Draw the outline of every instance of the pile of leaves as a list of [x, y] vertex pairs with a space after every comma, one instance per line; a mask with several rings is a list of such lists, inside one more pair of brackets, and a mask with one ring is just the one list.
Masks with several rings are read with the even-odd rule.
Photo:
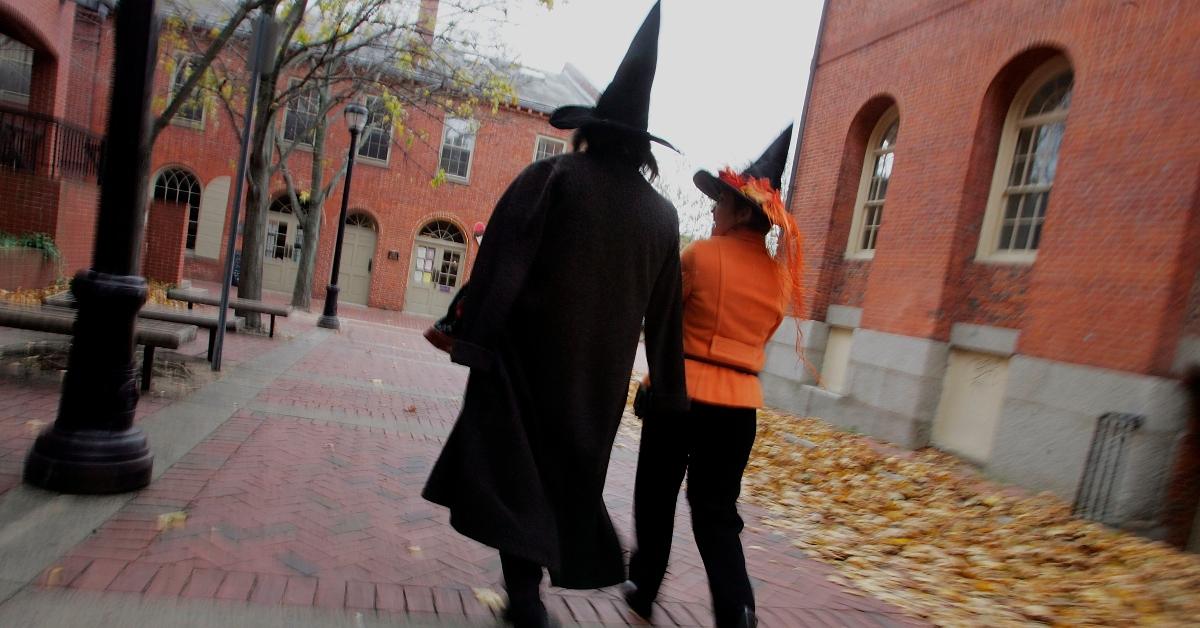
[[1195, 625], [1200, 619], [1200, 556], [1182, 553], [1166, 545], [1072, 518], [1067, 504], [1050, 494], [1029, 495], [988, 482], [952, 456], [932, 450], [896, 452], [864, 437], [842, 432], [820, 421], [766, 410], [759, 412], [759, 436], [745, 477], [744, 498], [768, 511], [763, 524], [790, 536], [794, 544], [815, 558], [837, 567], [839, 575], [869, 594], [934, 623], [949, 626], [998, 626], [1039, 624], [1061, 626]]
[[[0, 301], [31, 306], [40, 305], [44, 298], [70, 289], [69, 280], [64, 278], [48, 286], [41, 288], [10, 290], [0, 289]], [[158, 281], [150, 281], [147, 304], [179, 308], [185, 305], [181, 302], [172, 300], [167, 298], [166, 293], [173, 285]]]

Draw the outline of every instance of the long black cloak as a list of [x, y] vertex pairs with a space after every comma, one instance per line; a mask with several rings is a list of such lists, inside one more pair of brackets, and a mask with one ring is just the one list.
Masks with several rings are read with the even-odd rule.
[[570, 588], [600, 588], [625, 579], [621, 548], [601, 496], [610, 454], [625, 403], [630, 374], [644, 320], [647, 356], [654, 386], [650, 403], [663, 413], [687, 408], [682, 352], [681, 285], [677, 212], [635, 171], [581, 152], [534, 162], [515, 179], [494, 210], [462, 304], [462, 314], [451, 358], [471, 369], [461, 413], [424, 490], [425, 498], [450, 508], [452, 526], [466, 537], [549, 567], [553, 584]]

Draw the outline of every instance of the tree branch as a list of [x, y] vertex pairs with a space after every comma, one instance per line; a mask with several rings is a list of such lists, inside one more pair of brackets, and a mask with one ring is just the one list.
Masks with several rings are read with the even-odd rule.
[[[201, 57], [193, 66], [192, 73], [170, 99], [162, 114], [154, 120], [151, 130], [150, 144], [152, 144], [159, 134], [170, 122], [179, 109], [191, 96], [207, 70], [251, 11], [262, 6], [262, 0], [244, 0], [226, 22], [224, 27], [211, 42]], [[192, 28], [187, 23], [182, 28]]]

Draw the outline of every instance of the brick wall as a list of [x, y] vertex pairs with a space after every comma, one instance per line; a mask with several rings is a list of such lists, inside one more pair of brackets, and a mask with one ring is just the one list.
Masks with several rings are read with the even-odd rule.
[[63, 264], [64, 272], [71, 276], [76, 271], [90, 267], [94, 245], [99, 198], [99, 189], [94, 181], [64, 179], [59, 182], [58, 213], [58, 221], [55, 233], [55, 237], [63, 256]]
[[40, 232], [52, 236], [63, 256], [63, 271], [69, 274], [90, 264], [94, 237], [98, 195], [98, 189], [93, 181], [55, 180], [39, 176], [0, 170], [0, 230], [17, 234]]
[[807, 265], [805, 283], [817, 287], [805, 305], [809, 317], [824, 318], [827, 305], [832, 304], [861, 307], [871, 268], [871, 260], [848, 260], [845, 256], [868, 141], [883, 115], [896, 103], [886, 95], [869, 100], [855, 116], [839, 152], [821, 155], [825, 167], [836, 165], [836, 170], [828, 173], [835, 178], [827, 216], [820, 212], [804, 213], [798, 216], [800, 228], [808, 235], [805, 241]]
[[[1200, 63], [1194, 25], [1200, 22], [1200, 5], [1187, 2], [1099, 3], [1082, 0], [989, 2], [985, 0], [903, 1], [831, 0], [792, 206], [806, 232], [811, 315], [821, 319], [825, 303], [863, 303], [863, 326], [887, 332], [945, 340], [955, 321], [1019, 327], [1021, 353], [1050, 359], [1159, 375], [1169, 371], [1171, 344], [1184, 324], [1184, 307], [1197, 262], [1191, 233], [1200, 158], [1194, 105], [1200, 93], [1193, 71]], [[1015, 91], [1033, 68], [1057, 50], [1069, 59], [1075, 72], [1074, 94], [1038, 259], [1032, 266], [985, 266], [974, 259], [1002, 122]], [[863, 111], [882, 98], [893, 99], [900, 110], [900, 132], [877, 252], [868, 269], [849, 267], [837, 257], [845, 248], [847, 198], [855, 196], [863, 149], [857, 142]]]
[[187, 230], [187, 216], [188, 208], [185, 203], [168, 202], [161, 200], [153, 200], [150, 204], [146, 225], [146, 234], [143, 245], [142, 266], [142, 273], [149, 280], [157, 280], [176, 285], [183, 278], [185, 245]]
[[19, 248], [0, 248], [0, 289], [11, 290], [45, 287], [53, 283], [58, 277], [58, 264], [46, 257], [43, 251], [37, 249]]
[[103, 119], [97, 127], [94, 118], [97, 101], [107, 101], [108, 89], [98, 89], [99, 82], [107, 84], [108, 76], [98, 76], [98, 71], [112, 64], [102, 64], [103, 50], [106, 38], [111, 39], [112, 20], [102, 22], [95, 12], [80, 7], [76, 10], [74, 31], [71, 46], [71, 62], [69, 68], [68, 86], [65, 94], [66, 104], [64, 119], [74, 125], [103, 134]]
[[40, 232], [53, 235], [56, 231], [58, 190], [56, 182], [47, 178], [24, 173], [18, 173], [0, 169], [0, 188], [3, 192], [0, 196], [0, 231], [17, 234]]

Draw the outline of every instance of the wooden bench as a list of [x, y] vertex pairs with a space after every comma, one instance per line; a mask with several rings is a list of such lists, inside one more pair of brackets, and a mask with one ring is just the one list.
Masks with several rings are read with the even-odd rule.
[[[208, 330], [207, 360], [212, 361], [215, 342], [215, 333], [219, 325], [219, 318], [215, 315], [202, 314], [176, 308], [151, 305], [144, 305], [138, 312], [138, 318], [157, 320], [187, 325], [191, 325]], [[77, 303], [71, 291], [64, 291], [43, 298], [43, 305], [76, 309]], [[226, 330], [235, 333], [241, 330], [244, 326], [244, 317], [231, 317], [226, 320]]]
[[[235, 310], [262, 313], [270, 316], [270, 326], [269, 337], [273, 338], [275, 327], [276, 316], [287, 317], [291, 312], [291, 307], [269, 304], [259, 300], [235, 298], [231, 296], [228, 303], [229, 307]], [[195, 303], [197, 304], [220, 307], [220, 298], [204, 291], [189, 289], [174, 288], [167, 291], [167, 297], [171, 299], [186, 302], [190, 311]]]
[[[141, 389], [147, 392], [150, 388], [155, 348], [177, 349], [194, 340], [197, 333], [197, 326], [140, 318], [136, 320], [135, 335], [135, 343], [144, 346]], [[76, 311], [72, 309], [51, 306], [43, 307], [23, 306], [0, 302], [0, 326], [36, 331], [68, 335], [73, 335]]]

